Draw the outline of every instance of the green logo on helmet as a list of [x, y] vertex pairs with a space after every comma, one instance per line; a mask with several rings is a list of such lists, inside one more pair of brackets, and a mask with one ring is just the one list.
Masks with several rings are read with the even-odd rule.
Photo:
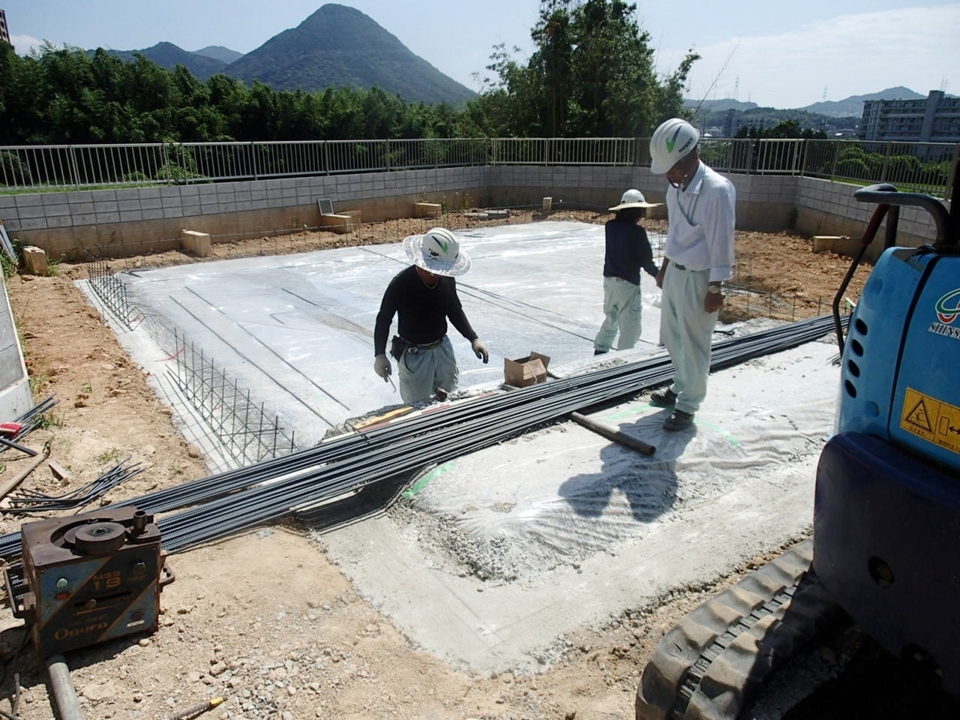
[[668, 153], [673, 153], [678, 136], [682, 128], [682, 125], [677, 128], [673, 136], [665, 139], [665, 143]]
[[444, 254], [448, 253], [448, 247], [449, 247], [448, 243], [434, 236], [434, 239], [441, 248]]

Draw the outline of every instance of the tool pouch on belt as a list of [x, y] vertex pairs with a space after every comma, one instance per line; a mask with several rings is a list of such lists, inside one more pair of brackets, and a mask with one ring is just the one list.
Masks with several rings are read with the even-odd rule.
[[390, 354], [395, 360], [399, 361], [402, 357], [406, 347], [405, 341], [400, 337], [395, 335], [391, 340], [390, 349]]

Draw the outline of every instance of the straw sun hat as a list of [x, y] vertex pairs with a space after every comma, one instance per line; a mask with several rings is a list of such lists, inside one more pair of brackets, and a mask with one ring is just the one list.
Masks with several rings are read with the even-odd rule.
[[620, 204], [608, 209], [611, 211], [617, 211], [629, 208], [650, 208], [659, 206], [661, 203], [647, 203], [643, 195], [639, 190], [634, 189], [630, 189], [623, 193]]

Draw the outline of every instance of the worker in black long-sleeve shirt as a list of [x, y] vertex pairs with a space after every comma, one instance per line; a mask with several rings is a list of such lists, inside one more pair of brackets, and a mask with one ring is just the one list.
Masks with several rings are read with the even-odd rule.
[[434, 228], [424, 234], [407, 237], [403, 243], [405, 251], [414, 264], [395, 276], [386, 289], [376, 321], [374, 334], [375, 354], [375, 372], [386, 382], [393, 371], [386, 353], [388, 335], [394, 315], [398, 315], [398, 334], [391, 343], [391, 354], [398, 361], [401, 398], [408, 403], [414, 403], [436, 394], [440, 400], [457, 387], [459, 373], [452, 344], [447, 335], [447, 318], [469, 342], [477, 357], [487, 364], [490, 355], [468, 321], [457, 294], [455, 277], [467, 272], [471, 265], [470, 257], [461, 250], [456, 236], [445, 228]]
[[604, 321], [594, 341], [594, 350], [596, 355], [609, 352], [619, 331], [617, 349], [622, 350], [634, 347], [641, 334], [641, 303], [640, 270], [644, 271], [653, 277], [657, 276], [658, 268], [653, 259], [653, 253], [646, 231], [639, 223], [647, 209], [659, 205], [647, 203], [639, 190], [631, 189], [624, 193], [619, 204], [609, 209], [617, 215], [605, 225], [604, 300]]

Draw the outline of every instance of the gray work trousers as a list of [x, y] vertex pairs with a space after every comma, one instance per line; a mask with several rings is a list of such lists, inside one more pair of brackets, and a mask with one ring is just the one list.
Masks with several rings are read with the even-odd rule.
[[450, 394], [457, 388], [459, 373], [453, 348], [448, 336], [444, 336], [441, 342], [433, 347], [423, 346], [414, 346], [417, 352], [411, 353], [409, 347], [398, 362], [399, 370], [399, 391], [404, 402], [411, 404], [430, 397], [440, 388]]

